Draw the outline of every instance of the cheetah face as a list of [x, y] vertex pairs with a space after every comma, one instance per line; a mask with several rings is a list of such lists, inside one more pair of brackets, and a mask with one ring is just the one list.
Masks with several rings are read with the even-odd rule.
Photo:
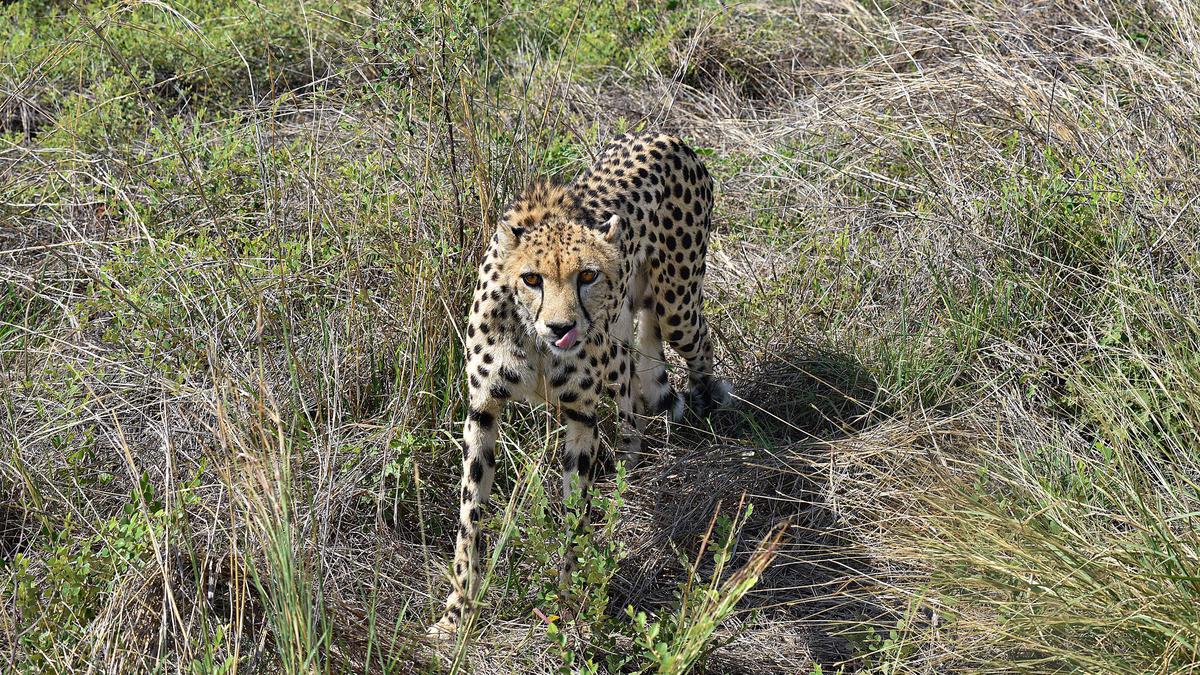
[[565, 355], [575, 352], [586, 342], [593, 328], [610, 314], [619, 286], [619, 248], [616, 241], [620, 220], [615, 216], [601, 226], [589, 226], [567, 218], [542, 219], [534, 229], [508, 223], [502, 224], [501, 231], [508, 252], [503, 269], [512, 275], [507, 281], [514, 292], [518, 313], [525, 328], [552, 354]]

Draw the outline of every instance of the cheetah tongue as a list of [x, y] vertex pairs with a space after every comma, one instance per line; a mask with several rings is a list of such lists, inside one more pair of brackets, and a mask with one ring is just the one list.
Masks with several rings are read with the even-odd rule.
[[573, 328], [553, 344], [558, 347], [564, 349], [570, 348], [576, 341], [578, 334], [577, 328]]

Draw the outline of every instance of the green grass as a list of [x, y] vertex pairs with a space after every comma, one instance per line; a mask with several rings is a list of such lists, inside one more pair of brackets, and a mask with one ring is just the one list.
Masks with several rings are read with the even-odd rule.
[[[1200, 661], [1200, 538], [1197, 534], [1200, 404], [1197, 248], [1196, 33], [1184, 5], [1039, 7], [1024, 13], [988, 0], [963, 5], [616, 2], [565, 3], [517, 0], [485, 3], [162, 2], [6, 3], [0, 15], [0, 381], [0, 662], [14, 672], [618, 672], [1192, 672]], [[509, 198], [535, 176], [573, 177], [614, 134], [653, 126], [679, 133], [695, 146], [718, 180], [717, 213], [705, 296], [722, 372], [734, 380], [739, 403], [705, 423], [649, 428], [657, 455], [647, 466], [600, 482], [592, 530], [564, 542], [572, 510], [558, 505], [560, 425], [548, 411], [519, 408], [508, 415], [489, 528], [492, 546], [481, 614], [456, 645], [436, 647], [422, 638], [448, 588], [464, 399], [459, 335], [479, 253]], [[557, 568], [569, 544], [583, 561], [569, 588], [559, 588]]]

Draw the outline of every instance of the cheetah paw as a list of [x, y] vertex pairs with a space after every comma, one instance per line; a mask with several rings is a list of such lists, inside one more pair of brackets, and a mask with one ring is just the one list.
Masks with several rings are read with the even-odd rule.
[[729, 406], [732, 401], [732, 384], [726, 379], [712, 379], [705, 383], [692, 388], [688, 394], [688, 405], [700, 417], [707, 417], [716, 409]]
[[684, 418], [686, 407], [684, 397], [674, 392], [674, 399], [669, 412], [669, 418], [671, 422], [679, 422]]
[[726, 379], [721, 379], [714, 382], [711, 393], [714, 403], [718, 407], [726, 407], [732, 404], [732, 383]]
[[427, 630], [427, 637], [438, 642], [446, 642], [454, 640], [458, 627], [445, 616], [436, 623], [430, 626]]

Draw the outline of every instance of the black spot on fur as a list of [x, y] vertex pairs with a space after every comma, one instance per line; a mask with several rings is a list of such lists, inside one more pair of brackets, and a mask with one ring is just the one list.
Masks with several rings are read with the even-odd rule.
[[587, 414], [570, 408], [563, 408], [563, 412], [569, 419], [589, 427], [595, 427], [597, 423], [595, 415], [591, 414]]
[[468, 417], [477, 424], [481, 429], [491, 429], [494, 422], [494, 416], [489, 411], [475, 410], [473, 409], [468, 412]]

